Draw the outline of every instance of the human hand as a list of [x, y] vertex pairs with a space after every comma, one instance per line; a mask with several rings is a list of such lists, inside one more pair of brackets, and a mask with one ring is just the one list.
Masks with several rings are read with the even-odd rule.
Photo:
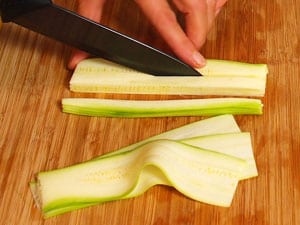
[[[102, 13], [104, 6], [106, 0], [78, 0], [78, 10], [77, 8], [78, 14], [79, 14], [96, 22], [99, 23], [101, 19]], [[69, 69], [73, 70], [80, 61], [86, 58], [88, 58], [89, 54], [83, 51], [76, 49], [74, 49], [71, 55], [71, 57], [69, 61], [68, 66]]]
[[171, 48], [177, 56], [185, 62], [193, 67], [203, 67], [205, 64], [205, 59], [199, 52], [199, 50], [205, 42], [208, 33], [213, 24], [213, 22], [220, 10], [227, 0], [173, 0], [174, 6], [185, 16], [185, 32], [177, 22], [175, 14], [167, 0], [135, 0], [140, 7], [151, 22]]
[[[174, 5], [185, 17], [185, 32], [181, 27], [178, 22], [175, 14], [167, 0], [135, 0], [144, 13], [163, 38], [178, 57], [185, 62], [195, 68], [205, 66], [205, 59], [199, 52], [199, 50], [205, 42], [208, 33], [213, 24], [215, 18], [227, 0], [173, 0]], [[97, 22], [100, 22], [103, 8], [105, 0], [79, 0], [78, 13]], [[71, 58], [68, 67], [73, 70], [79, 61], [88, 57], [87, 53], [77, 50], [76, 50]]]

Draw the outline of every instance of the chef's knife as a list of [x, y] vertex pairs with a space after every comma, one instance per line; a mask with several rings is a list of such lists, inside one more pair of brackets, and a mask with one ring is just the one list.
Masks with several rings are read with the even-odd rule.
[[150, 46], [140, 42], [105, 26], [94, 22], [60, 6], [53, 4], [51, 0], [0, 0], [0, 11], [3, 22], [13, 22], [34, 31], [50, 37], [74, 47], [90, 53], [92, 55], [102, 57], [109, 60], [132, 68], [137, 70], [155, 75], [169, 75], [173, 76], [184, 75], [192, 76], [197, 75], [202, 75], [193, 68], [178, 59]]

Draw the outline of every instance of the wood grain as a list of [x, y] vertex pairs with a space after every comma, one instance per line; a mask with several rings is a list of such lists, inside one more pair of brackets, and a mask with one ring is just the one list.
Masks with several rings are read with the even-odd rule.
[[[44, 220], [34, 205], [28, 184], [36, 172], [65, 166], [86, 160], [153, 135], [204, 118], [199, 117], [125, 119], [80, 117], [61, 113], [60, 101], [63, 97], [82, 96], [69, 91], [68, 84], [71, 74], [65, 67], [70, 53], [69, 47], [32, 32], [13, 24], [4, 24], [0, 33], [0, 193], [0, 224], [7, 225], [31, 224], [35, 225], [74, 224], [107, 224], [111, 225], [130, 224], [138, 225], [143, 224], [164, 225], [168, 224], [191, 225], [232, 225], [236, 224], [275, 225], [300, 225], [300, 177], [299, 173], [300, 125], [299, 115], [300, 105], [300, 61], [300, 35], [299, 14], [300, 2], [295, 0], [277, 1], [259, 0], [261, 1], [231, 0], [226, 6], [218, 18], [201, 52], [207, 57], [268, 64], [270, 72], [268, 78], [266, 96], [262, 99], [264, 103], [264, 114], [260, 116], [237, 116], [236, 118], [242, 130], [251, 132], [259, 174], [257, 178], [240, 182], [231, 207], [225, 208], [212, 206], [190, 200], [169, 187], [154, 187], [142, 196], [132, 199], [108, 203]], [[133, 1], [127, 0], [111, 0], [105, 8], [103, 23], [148, 43], [168, 51], [160, 37], [147, 21]], [[181, 98], [188, 96], [170, 96], [96, 95], [101, 97], [158, 99]], [[56, 0], [59, 4], [74, 10], [75, 1]]]

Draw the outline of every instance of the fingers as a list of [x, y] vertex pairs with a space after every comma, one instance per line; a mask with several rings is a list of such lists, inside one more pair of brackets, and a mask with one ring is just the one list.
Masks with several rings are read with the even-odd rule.
[[213, 25], [216, 15], [216, 8], [217, 0], [206, 0], [207, 6], [207, 34]]
[[217, 0], [216, 6], [216, 10], [215, 15], [217, 16], [219, 13], [221, 9], [225, 4], [227, 1], [228, 0]]
[[186, 34], [188, 37], [194, 44], [199, 50], [205, 42], [208, 33], [212, 27], [217, 14], [220, 10], [227, 0], [173, 0], [177, 8], [185, 15], [186, 23]]
[[[100, 22], [102, 14], [102, 12], [105, 2], [105, 0], [79, 0], [78, 3], [78, 10], [77, 8], [78, 14], [79, 14], [96, 22]], [[89, 57], [89, 54], [85, 52], [75, 49], [74, 49], [69, 60], [68, 65], [69, 70], [73, 70], [80, 61], [84, 59]]]
[[185, 15], [185, 28], [186, 34], [188, 37], [193, 43], [197, 49], [200, 49], [203, 44], [204, 44], [208, 30], [209, 19], [208, 14], [209, 13], [206, 0], [173, 0], [175, 5], [179, 10], [181, 12]]
[[89, 54], [83, 51], [76, 49], [75, 48], [72, 52], [71, 56], [68, 63], [68, 69], [73, 70], [74, 70], [78, 63], [83, 60], [89, 57]]
[[[183, 30], [177, 21], [176, 17], [167, 0], [135, 0], [145, 14], [177, 56], [182, 60], [193, 67], [201, 67], [205, 65], [205, 59], [199, 52], [199, 50], [205, 42], [207, 34], [213, 25], [216, 16], [227, 1], [228, 0], [173, 0], [174, 3], [178, 10], [185, 15], [186, 31]], [[97, 22], [101, 21], [102, 10], [106, 0], [79, 0], [78, 9], [78, 13]], [[78, 50], [75, 50], [71, 57], [68, 67], [74, 69], [78, 62], [88, 57], [88, 54]]]
[[107, 0], [78, 0], [78, 8], [77, 10], [79, 14], [88, 18], [96, 22], [100, 22], [104, 5], [106, 1]]
[[[201, 67], [205, 65], [205, 60], [203, 56], [198, 52], [198, 49], [191, 39], [190, 40], [178, 23], [175, 14], [166, 0], [155, 0], [157, 1], [149, 0], [135, 0], [145, 14], [161, 35], [166, 41], [172, 49], [176, 55], [180, 58], [185, 62], [194, 67]], [[192, 32], [192, 29], [189, 31]]]
[[227, 0], [173, 0], [174, 4], [185, 17], [185, 31], [183, 31], [176, 19], [176, 16], [169, 5], [167, 0], [136, 0], [137, 3], [148, 18], [178, 57], [187, 63], [194, 67], [201, 67], [205, 65], [205, 58], [197, 51], [202, 47], [206, 40], [207, 35], [212, 26], [217, 15]]

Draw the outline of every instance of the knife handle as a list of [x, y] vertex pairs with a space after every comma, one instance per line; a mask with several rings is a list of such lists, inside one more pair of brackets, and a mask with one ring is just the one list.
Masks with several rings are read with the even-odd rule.
[[47, 5], [52, 4], [52, 0], [0, 0], [0, 13], [2, 21], [3, 22], [9, 22], [13, 21], [14, 18], [25, 13]]

